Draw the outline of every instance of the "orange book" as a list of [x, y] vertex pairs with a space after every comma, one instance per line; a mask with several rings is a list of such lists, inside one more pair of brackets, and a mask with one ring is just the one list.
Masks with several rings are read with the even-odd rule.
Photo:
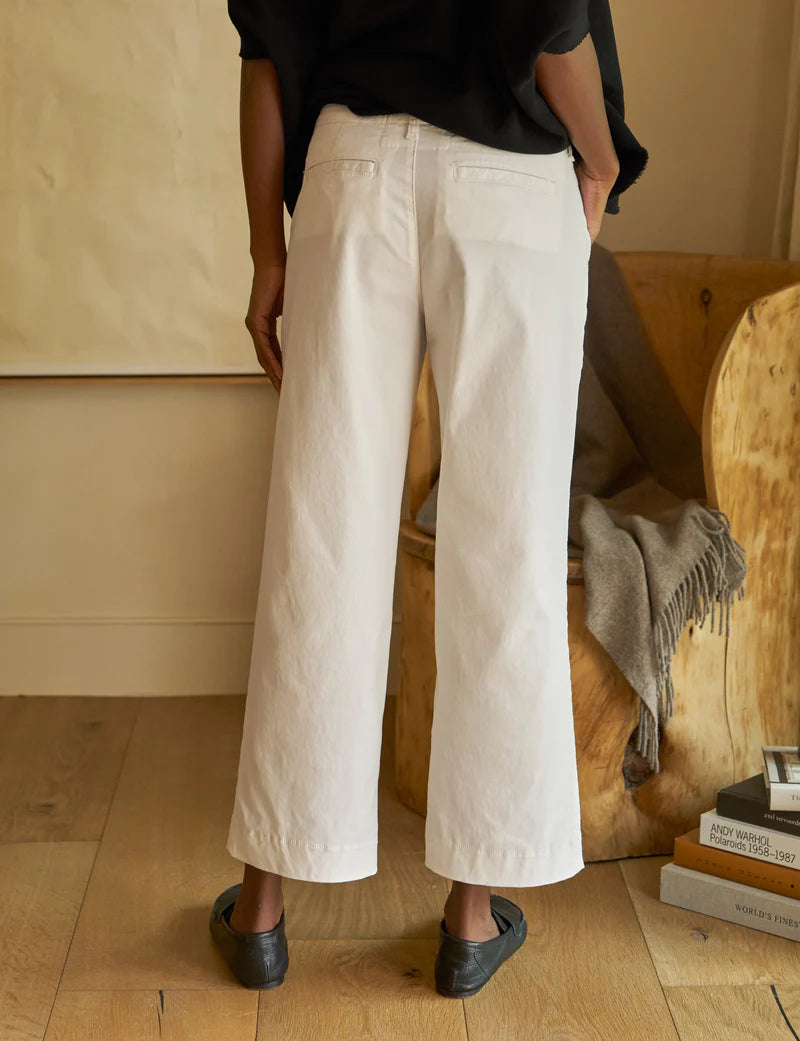
[[687, 868], [785, 896], [800, 899], [800, 870], [780, 864], [774, 864], [737, 853], [699, 843], [699, 827], [675, 838], [673, 862]]

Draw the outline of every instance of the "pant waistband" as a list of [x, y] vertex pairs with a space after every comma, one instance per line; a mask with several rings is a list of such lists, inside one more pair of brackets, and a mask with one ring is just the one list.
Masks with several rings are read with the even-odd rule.
[[321, 109], [317, 118], [317, 123], [338, 122], [367, 122], [379, 125], [390, 124], [398, 124], [409, 126], [425, 127], [439, 133], [453, 136], [452, 132], [432, 124], [421, 118], [408, 113], [387, 113], [363, 115], [355, 113], [344, 103], [328, 102]]
[[[367, 121], [376, 125], [393, 124], [404, 125], [408, 128], [417, 127], [424, 127], [433, 132], [449, 136], [456, 136], [453, 132], [437, 126], [409, 113], [392, 113], [361, 115], [353, 112], [346, 104], [334, 102], [327, 102], [321, 109], [317, 118], [317, 123], [342, 122], [360, 122]], [[571, 141], [567, 146], [566, 151], [570, 161], [576, 162]]]

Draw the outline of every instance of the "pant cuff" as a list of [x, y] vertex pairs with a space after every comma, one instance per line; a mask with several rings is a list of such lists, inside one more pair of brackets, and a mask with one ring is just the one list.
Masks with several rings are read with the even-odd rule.
[[233, 857], [262, 870], [273, 872], [284, 877], [305, 881], [326, 882], [342, 882], [356, 880], [377, 874], [377, 847], [374, 843], [348, 848], [333, 847], [320, 843], [306, 842], [292, 838], [286, 839], [271, 833], [258, 832], [245, 826], [234, 817], [231, 822], [226, 845], [227, 850]]
[[582, 855], [582, 847], [568, 844], [549, 851], [521, 855], [509, 854], [463, 845], [451, 844], [440, 838], [426, 837], [425, 866], [450, 880], [495, 887], [532, 887], [555, 883], [574, 876], [585, 867]]

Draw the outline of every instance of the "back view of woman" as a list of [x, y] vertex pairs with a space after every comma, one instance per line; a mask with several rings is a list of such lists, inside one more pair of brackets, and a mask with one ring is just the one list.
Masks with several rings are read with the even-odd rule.
[[[481, 6], [452, 0], [343, 0], [330, 6], [305, 0], [229, 0], [228, 12], [241, 37], [241, 149], [254, 275], [246, 322], [260, 363], [280, 391], [260, 584], [237, 784], [227, 850], [245, 863], [244, 879], [218, 896], [210, 914], [211, 931], [240, 982], [260, 989], [281, 984], [288, 964], [281, 877], [328, 882], [356, 880], [377, 872], [377, 787], [392, 615], [395, 560], [410, 429], [422, 359], [428, 350], [438, 397], [442, 438], [437, 511], [435, 585], [436, 679], [425, 835], [425, 865], [453, 882], [441, 922], [435, 989], [448, 997], [474, 995], [526, 938], [522, 909], [490, 888], [539, 886], [569, 878], [584, 867], [567, 634], [567, 521], [591, 250], [605, 212], [617, 213], [619, 196], [640, 176], [648, 157], [624, 122], [621, 81], [608, 0], [506, 0]], [[292, 216], [288, 252], [284, 237], [283, 204]]]

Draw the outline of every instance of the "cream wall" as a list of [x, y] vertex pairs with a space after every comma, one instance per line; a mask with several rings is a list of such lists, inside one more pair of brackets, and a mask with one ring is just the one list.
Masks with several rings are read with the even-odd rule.
[[[142, 694], [242, 692], [246, 685], [277, 397], [267, 381], [134, 379], [0, 380], [0, 456], [2, 580], [0, 595], [0, 693]], [[629, 122], [652, 156], [643, 180], [623, 196], [619, 216], [608, 216], [599, 241], [613, 249], [650, 249], [768, 255], [775, 204], [789, 50], [790, 0], [708, 2], [615, 0], [613, 7], [626, 88]], [[226, 304], [235, 329], [249, 287], [244, 280]], [[228, 92], [216, 100], [228, 120], [236, 120], [234, 94]], [[225, 42], [235, 66], [235, 39], [226, 26]], [[14, 334], [0, 325], [0, 337]]]
[[0, 385], [0, 484], [3, 490], [2, 526], [3, 570], [0, 648], [2, 692], [88, 694], [227, 692], [244, 690], [258, 580], [276, 398], [271, 384], [133, 380], [96, 382], [2, 381]]
[[[0, 599], [0, 694], [86, 694], [91, 695], [233, 693], [245, 691], [263, 542], [264, 521], [277, 399], [271, 384], [245, 377], [226, 379], [5, 380], [0, 383], [0, 485], [2, 489], [2, 580]], [[391, 683], [399, 628], [396, 623], [392, 644]]]
[[770, 257], [788, 93], [788, 81], [794, 0], [649, 0], [611, 0], [626, 95], [626, 118], [642, 144], [650, 150], [650, 161], [641, 181], [621, 197], [620, 214], [606, 218], [599, 242], [612, 249], [653, 249]]

